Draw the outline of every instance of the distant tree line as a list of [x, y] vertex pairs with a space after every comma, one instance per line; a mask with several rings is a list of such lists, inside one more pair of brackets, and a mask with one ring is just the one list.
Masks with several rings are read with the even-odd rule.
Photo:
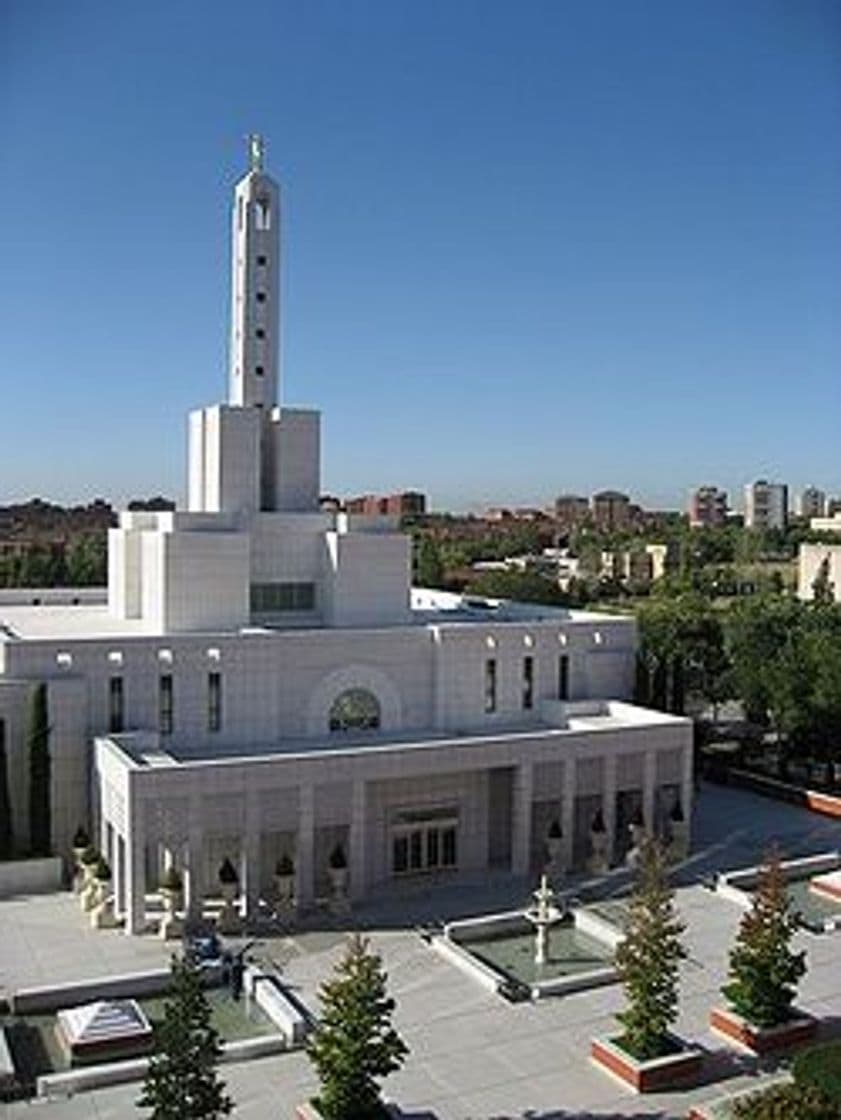
[[107, 534], [103, 531], [91, 531], [74, 536], [65, 547], [46, 544], [32, 544], [19, 553], [0, 556], [0, 587], [10, 588], [29, 587], [55, 587], [66, 586], [83, 587], [104, 585], [107, 581]]

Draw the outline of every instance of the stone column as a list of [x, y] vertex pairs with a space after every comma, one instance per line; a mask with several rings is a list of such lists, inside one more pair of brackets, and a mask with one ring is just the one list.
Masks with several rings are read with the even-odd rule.
[[114, 857], [112, 865], [114, 904], [116, 914], [122, 916], [125, 912], [125, 859], [126, 845], [121, 833], [114, 831]]
[[[127, 850], [126, 867], [126, 922], [125, 929], [127, 934], [138, 934], [143, 932], [145, 927], [146, 893], [146, 858], [145, 805], [132, 799], [129, 808], [130, 818], [126, 846]], [[131, 785], [128, 792], [131, 798]]]
[[247, 922], [257, 916], [260, 898], [261, 880], [260, 806], [257, 789], [248, 788], [246, 792], [244, 834], [242, 843], [244, 879], [244, 911], [243, 916]]
[[188, 920], [200, 920], [202, 916], [204, 899], [206, 889], [205, 872], [204, 830], [203, 829], [201, 796], [193, 795], [190, 799], [188, 814], [188, 823], [186, 853], [185, 904]]
[[684, 751], [683, 760], [683, 768], [681, 786], [681, 805], [687, 827], [687, 839], [691, 844], [694, 794], [695, 790], [694, 775], [694, 754], [692, 737], [690, 733], [688, 748]]
[[608, 840], [607, 856], [609, 864], [613, 864], [616, 841], [616, 794], [617, 780], [616, 776], [617, 762], [615, 754], [609, 753], [603, 758], [603, 773], [602, 796], [603, 813]]
[[365, 780], [360, 779], [353, 781], [351, 808], [350, 833], [349, 837], [350, 893], [351, 900], [356, 901], [364, 897], [367, 888], [366, 823], [367, 793]]
[[568, 871], [573, 867], [574, 853], [575, 807], [577, 773], [576, 768], [576, 759], [573, 755], [564, 761], [562, 800], [562, 815], [561, 822], [563, 834], [562, 851], [563, 866]]
[[646, 830], [652, 837], [655, 833], [655, 808], [657, 765], [657, 756], [655, 750], [647, 750], [644, 757], [643, 808], [643, 815]]
[[298, 823], [295, 855], [297, 900], [300, 909], [312, 904], [314, 897], [314, 854], [315, 832], [315, 791], [312, 783], [299, 785], [298, 796]]
[[512, 848], [511, 870], [514, 874], [527, 876], [530, 870], [531, 852], [532, 811], [534, 774], [532, 762], [521, 763], [515, 770], [513, 795]]

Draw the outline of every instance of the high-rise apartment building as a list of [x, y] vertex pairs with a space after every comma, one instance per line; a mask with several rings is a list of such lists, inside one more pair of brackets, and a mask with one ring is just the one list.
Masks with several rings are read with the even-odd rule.
[[715, 486], [707, 485], [695, 489], [690, 496], [688, 511], [691, 527], [714, 527], [724, 525], [726, 521], [728, 504], [727, 493]]
[[564, 494], [557, 497], [554, 504], [554, 514], [557, 521], [566, 527], [572, 527], [583, 524], [589, 518], [589, 503], [586, 497], [569, 494]]
[[815, 487], [809, 486], [801, 491], [798, 498], [797, 509], [798, 515], [803, 518], [825, 517], [827, 509], [827, 496], [825, 492]]
[[758, 480], [745, 486], [745, 527], [752, 529], [785, 529], [787, 522], [788, 496], [788, 488], [786, 484], [774, 483], [763, 480]]
[[616, 491], [606, 490], [594, 494], [592, 498], [592, 513], [595, 524], [599, 529], [614, 531], [627, 528], [631, 522], [631, 504], [628, 495]]

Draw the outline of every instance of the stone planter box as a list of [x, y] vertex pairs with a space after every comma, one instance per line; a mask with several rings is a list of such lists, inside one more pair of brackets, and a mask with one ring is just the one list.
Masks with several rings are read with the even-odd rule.
[[817, 1020], [806, 1014], [795, 1011], [792, 1019], [785, 1023], [769, 1028], [759, 1028], [731, 1010], [717, 1007], [710, 1012], [710, 1025], [712, 1029], [737, 1045], [756, 1055], [789, 1050], [814, 1040], [818, 1025]]
[[616, 1077], [639, 1093], [657, 1092], [677, 1088], [685, 1088], [696, 1083], [700, 1076], [703, 1060], [703, 1051], [688, 1046], [673, 1036], [669, 1036], [678, 1048], [672, 1053], [661, 1057], [643, 1061], [638, 1061], [610, 1039], [592, 1039], [591, 1044], [591, 1059], [604, 1070]]
[[[322, 1114], [312, 1102], [308, 1100], [297, 1105], [295, 1112], [295, 1120], [323, 1120]], [[382, 1108], [382, 1117], [390, 1117], [394, 1120], [398, 1120], [403, 1115], [399, 1107], [393, 1104], [383, 1103]]]

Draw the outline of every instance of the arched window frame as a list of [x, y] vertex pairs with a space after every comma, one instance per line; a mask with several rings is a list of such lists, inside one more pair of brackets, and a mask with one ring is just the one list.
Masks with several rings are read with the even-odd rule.
[[329, 712], [329, 729], [331, 733], [344, 733], [376, 730], [380, 728], [382, 719], [380, 703], [374, 693], [365, 688], [351, 687], [342, 692], [334, 699]]

